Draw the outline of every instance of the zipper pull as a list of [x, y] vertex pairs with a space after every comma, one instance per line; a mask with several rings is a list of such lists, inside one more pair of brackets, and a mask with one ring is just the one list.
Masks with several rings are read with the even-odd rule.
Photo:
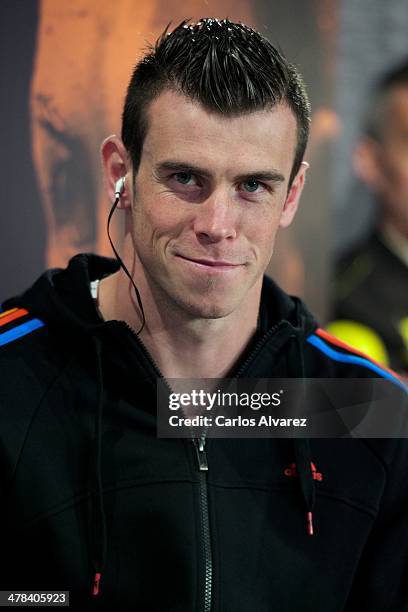
[[205, 450], [205, 437], [198, 439], [194, 439], [194, 447], [195, 445], [198, 460], [199, 468], [200, 471], [208, 471], [208, 465], [207, 458]]

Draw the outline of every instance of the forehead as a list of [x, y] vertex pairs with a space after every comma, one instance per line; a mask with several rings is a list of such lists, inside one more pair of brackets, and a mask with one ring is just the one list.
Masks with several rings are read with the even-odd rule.
[[229, 165], [245, 166], [244, 171], [249, 167], [267, 163], [285, 173], [290, 173], [297, 141], [297, 124], [294, 114], [286, 104], [279, 104], [271, 109], [258, 111], [236, 117], [228, 117], [209, 111], [197, 102], [193, 101], [178, 93], [166, 90], [150, 104], [147, 113], [148, 128], [142, 154], [152, 162], [169, 157], [189, 162], [206, 163], [207, 167], [224, 168]]

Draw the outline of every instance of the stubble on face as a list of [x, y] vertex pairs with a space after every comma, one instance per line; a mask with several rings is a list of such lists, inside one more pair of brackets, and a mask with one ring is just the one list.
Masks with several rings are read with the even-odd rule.
[[[170, 309], [175, 309], [192, 318], [219, 318], [228, 316], [255, 292], [259, 295], [264, 272], [269, 262], [287, 190], [287, 183], [278, 185], [258, 199], [245, 193], [245, 197], [234, 187], [232, 178], [236, 175], [258, 169], [278, 168], [288, 181], [296, 142], [296, 121], [290, 110], [284, 106], [234, 119], [220, 117], [174, 92], [166, 92], [154, 101], [149, 110], [149, 128], [136, 181], [133, 208], [133, 243], [136, 257], [143, 272], [143, 280], [155, 303]], [[202, 187], [186, 188], [176, 184], [168, 172], [158, 180], [154, 180], [154, 169], [160, 162], [169, 159], [190, 162], [207, 170], [210, 178]], [[174, 252], [194, 258], [245, 262], [237, 272], [213, 275], [194, 267], [174, 256]], [[216, 212], [203, 212], [215, 202], [224, 209], [228, 236], [224, 239], [214, 239], [213, 226], [224, 222], [216, 217]], [[209, 215], [208, 228], [200, 215]]]

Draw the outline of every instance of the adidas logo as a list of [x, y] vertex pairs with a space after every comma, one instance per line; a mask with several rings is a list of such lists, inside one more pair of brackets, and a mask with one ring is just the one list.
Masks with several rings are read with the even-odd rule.
[[[298, 473], [297, 471], [296, 464], [295, 463], [291, 463], [288, 467], [284, 469], [284, 475], [288, 477], [298, 477]], [[314, 480], [321, 481], [323, 480], [323, 475], [322, 473], [317, 471], [316, 465], [312, 461], [310, 464], [311, 468], [312, 476]]]

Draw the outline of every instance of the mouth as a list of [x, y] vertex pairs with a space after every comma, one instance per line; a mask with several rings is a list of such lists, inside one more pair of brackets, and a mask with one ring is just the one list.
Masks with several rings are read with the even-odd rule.
[[185, 261], [193, 265], [195, 265], [204, 269], [210, 269], [214, 271], [224, 271], [233, 270], [237, 269], [244, 264], [238, 263], [234, 263], [222, 260], [210, 260], [199, 258], [191, 258], [176, 254], [176, 257]]

